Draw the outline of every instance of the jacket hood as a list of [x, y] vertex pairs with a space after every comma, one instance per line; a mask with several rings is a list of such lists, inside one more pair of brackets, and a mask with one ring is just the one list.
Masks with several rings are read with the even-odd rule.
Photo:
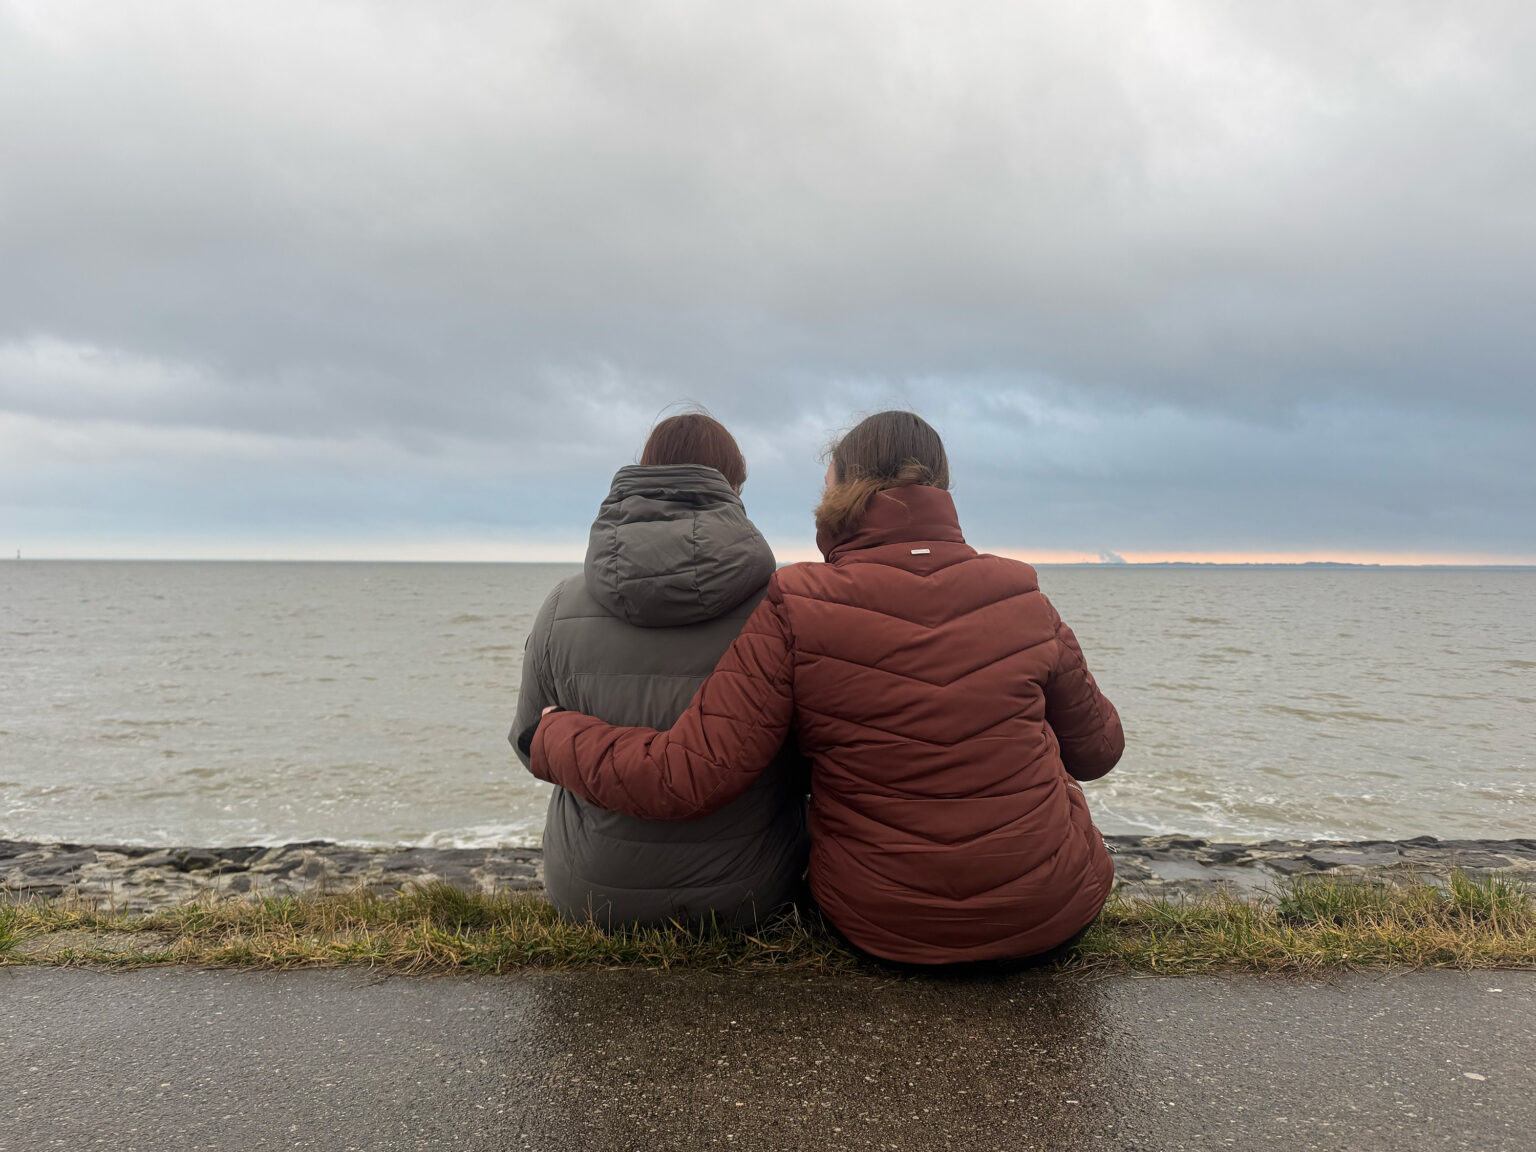
[[586, 589], [601, 606], [625, 622], [642, 627], [667, 627], [698, 623], [719, 617], [762, 588], [777, 567], [769, 545], [748, 518], [739, 497], [717, 470], [701, 465], [629, 466], [619, 470], [592, 526], [585, 563]]

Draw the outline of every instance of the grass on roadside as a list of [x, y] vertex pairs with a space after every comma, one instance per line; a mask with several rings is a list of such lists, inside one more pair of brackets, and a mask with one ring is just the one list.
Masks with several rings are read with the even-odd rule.
[[[832, 972], [874, 968], [847, 952], [814, 917], [790, 916], [753, 934], [713, 927], [612, 931], [562, 922], [544, 900], [526, 893], [473, 894], [445, 885], [427, 885], [386, 898], [365, 893], [198, 902], [140, 917], [122, 916], [74, 902], [0, 904], [0, 964], [82, 964], [129, 967], [171, 963], [276, 969], [360, 965], [406, 973], [499, 973], [526, 969], [618, 968], [793, 969]], [[1062, 969], [1180, 973], [1233, 971], [1305, 973], [1345, 967], [1536, 968], [1536, 908], [1523, 886], [1501, 878], [1473, 879], [1457, 872], [1447, 886], [1374, 884], [1311, 876], [1290, 882], [1272, 897], [1255, 903], [1224, 895], [1187, 901], [1116, 896]]]
[[1136, 971], [1183, 972], [1234, 970], [1301, 973], [1332, 968], [1536, 968], [1536, 909], [1523, 885], [1496, 876], [1474, 880], [1456, 871], [1445, 888], [1426, 883], [1402, 885], [1305, 876], [1286, 883], [1272, 899], [1251, 903], [1227, 896], [1187, 902], [1135, 900], [1113, 902], [1082, 943], [1081, 964], [1099, 963]]

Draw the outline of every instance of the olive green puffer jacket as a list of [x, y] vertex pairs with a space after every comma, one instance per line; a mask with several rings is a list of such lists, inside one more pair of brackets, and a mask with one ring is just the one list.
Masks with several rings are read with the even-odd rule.
[[[775, 564], [770, 548], [746, 515], [740, 499], [716, 469], [688, 466], [629, 466], [619, 470], [593, 527], [584, 572], [556, 587], [541, 609], [527, 643], [513, 738], [535, 724], [543, 707], [552, 703], [621, 724], [667, 728], [682, 712], [759, 602]], [[654, 822], [600, 809], [558, 787], [550, 801], [544, 837], [545, 878], [549, 898], [566, 918], [612, 924], [716, 920], [750, 926], [794, 899], [809, 850], [804, 823], [808, 765], [788, 747], [750, 789], [724, 808], [696, 821]]]

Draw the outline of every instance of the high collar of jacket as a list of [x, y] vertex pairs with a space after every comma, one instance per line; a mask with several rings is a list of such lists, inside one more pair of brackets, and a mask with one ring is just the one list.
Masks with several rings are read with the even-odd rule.
[[592, 526], [585, 566], [585, 583], [593, 598], [613, 615], [640, 627], [669, 627], [703, 622], [722, 616], [764, 586], [776, 567], [772, 551], [746, 514], [740, 498], [717, 470], [701, 465], [631, 466], [619, 470]]
[[904, 542], [923, 541], [965, 543], [952, 498], [947, 491], [924, 485], [911, 485], [880, 491], [873, 497], [860, 524], [856, 528], [835, 536], [823, 531], [818, 533], [817, 543], [824, 557], [831, 561], [848, 552]]

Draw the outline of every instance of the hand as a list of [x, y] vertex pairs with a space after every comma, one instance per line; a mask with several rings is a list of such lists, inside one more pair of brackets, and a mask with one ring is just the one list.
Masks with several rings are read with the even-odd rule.
[[541, 712], [541, 718], [548, 715], [551, 712], [559, 710], [559, 705], [551, 705], [544, 708]]

